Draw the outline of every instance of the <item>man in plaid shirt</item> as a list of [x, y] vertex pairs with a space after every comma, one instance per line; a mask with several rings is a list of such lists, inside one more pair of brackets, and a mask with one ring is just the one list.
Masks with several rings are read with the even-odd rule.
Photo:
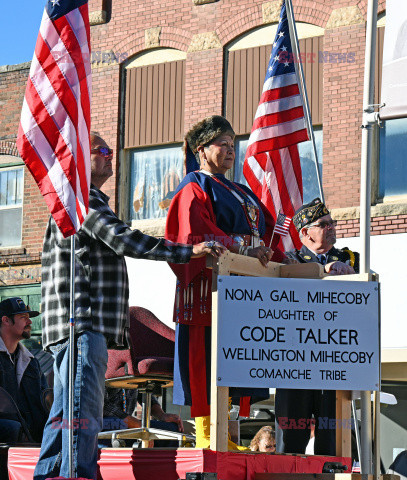
[[[113, 152], [99, 135], [93, 134], [91, 138], [91, 184], [88, 214], [75, 239], [75, 358], [73, 447], [74, 471], [75, 476], [96, 479], [97, 461], [97, 435], [101, 431], [103, 415], [104, 381], [107, 363], [107, 348], [126, 346], [125, 330], [128, 325], [128, 278], [124, 256], [178, 263], [184, 263], [207, 254], [219, 256], [224, 249], [221, 245], [208, 242], [195, 245], [180, 245], [145, 235], [137, 230], [132, 230], [113, 213], [108, 204], [109, 198], [99, 189], [113, 175], [112, 162]], [[42, 317], [43, 347], [54, 355], [54, 402], [44, 432], [40, 456], [34, 475], [34, 480], [43, 480], [60, 476], [69, 477], [68, 442], [68, 411], [69, 407], [68, 392], [69, 380], [68, 376], [70, 240], [64, 239], [51, 216], [45, 235], [42, 260]]]

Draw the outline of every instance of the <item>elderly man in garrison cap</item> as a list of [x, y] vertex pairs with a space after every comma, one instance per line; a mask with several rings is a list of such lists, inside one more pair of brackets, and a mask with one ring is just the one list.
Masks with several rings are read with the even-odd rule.
[[[329, 429], [329, 419], [336, 419], [336, 392], [332, 390], [319, 390], [277, 389], [275, 403], [277, 452], [304, 454], [310, 438], [312, 419], [313, 415], [316, 421], [315, 430], [315, 436], [314, 453], [320, 455], [335, 455], [336, 451], [335, 436], [335, 429]], [[303, 244], [302, 249], [286, 252], [287, 257], [295, 259], [300, 263], [317, 262], [323, 265], [326, 273], [337, 275], [353, 274], [359, 272], [359, 254], [353, 252], [346, 248], [342, 249], [335, 248], [336, 238], [336, 224], [325, 205], [318, 197], [309, 203], [302, 206], [295, 214], [293, 221]]]
[[[31, 318], [39, 315], [39, 311], [32, 311], [20, 297], [11, 297], [0, 302], [0, 387], [7, 391], [14, 401], [34, 441], [41, 442], [43, 430], [48, 414], [42, 399], [47, 386], [45, 378], [40, 369], [39, 362], [19, 341], [31, 337]], [[29, 441], [23, 435], [20, 420], [15, 412], [3, 413], [0, 420], [0, 442], [12, 442]], [[6, 399], [1, 398], [2, 406]]]

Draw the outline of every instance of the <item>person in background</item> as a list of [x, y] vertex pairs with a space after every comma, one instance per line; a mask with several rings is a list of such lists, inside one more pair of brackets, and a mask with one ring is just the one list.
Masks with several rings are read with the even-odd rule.
[[[335, 429], [323, 428], [330, 424], [330, 420], [336, 418], [336, 390], [317, 390], [277, 389], [275, 400], [277, 453], [293, 453], [304, 454], [311, 435], [311, 426], [315, 424], [315, 434], [314, 453], [318, 455], [336, 455]], [[336, 238], [336, 221], [332, 219], [327, 207], [318, 197], [304, 205], [294, 214], [293, 221], [303, 245], [301, 249], [286, 252], [287, 256], [296, 260], [301, 263], [317, 262], [324, 266], [325, 273], [333, 275], [346, 275], [358, 273], [359, 269], [359, 254], [346, 248], [340, 249], [335, 248]]]
[[276, 453], [276, 444], [273, 427], [269, 426], [263, 426], [256, 434], [253, 438], [250, 444], [250, 450], [253, 451], [268, 453]]
[[[29, 339], [31, 335], [31, 318], [39, 315], [39, 311], [32, 311], [20, 297], [11, 297], [0, 302], [0, 385], [13, 398], [34, 442], [41, 442], [44, 426], [48, 416], [48, 411], [44, 404], [47, 383], [37, 360], [20, 341], [24, 339]], [[18, 415], [2, 414], [0, 421], [0, 442], [10, 442], [29, 441], [23, 435]]]

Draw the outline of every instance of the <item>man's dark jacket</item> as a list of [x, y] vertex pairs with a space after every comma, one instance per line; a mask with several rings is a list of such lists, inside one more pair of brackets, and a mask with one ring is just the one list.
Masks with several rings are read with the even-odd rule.
[[[41, 442], [43, 430], [48, 417], [48, 413], [42, 403], [42, 395], [47, 386], [46, 380], [40, 369], [39, 362], [25, 349], [26, 354], [30, 356], [29, 362], [25, 368], [19, 386], [17, 379], [16, 370], [8, 352], [2, 348], [0, 351], [0, 386], [6, 390], [11, 396], [17, 405], [22, 416], [35, 442]], [[2, 418], [6, 418], [18, 420], [17, 416], [2, 414]], [[20, 349], [25, 348], [20, 345]]]
[[[326, 263], [338, 261], [348, 264], [353, 267], [356, 273], [359, 273], [359, 252], [353, 252], [346, 247], [342, 249], [338, 249], [333, 246], [326, 254]], [[303, 245], [300, 250], [292, 250], [286, 253], [287, 257], [295, 259], [301, 263], [308, 263], [312, 262], [321, 263], [315, 254], [305, 246]]]

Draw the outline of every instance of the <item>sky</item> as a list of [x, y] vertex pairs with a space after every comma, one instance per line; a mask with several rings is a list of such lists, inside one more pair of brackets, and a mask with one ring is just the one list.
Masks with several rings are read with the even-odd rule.
[[11, 1], [1, 0], [0, 33], [0, 65], [10, 65], [30, 61], [33, 55], [40, 24], [45, 4], [45, 0], [27, 0]]

